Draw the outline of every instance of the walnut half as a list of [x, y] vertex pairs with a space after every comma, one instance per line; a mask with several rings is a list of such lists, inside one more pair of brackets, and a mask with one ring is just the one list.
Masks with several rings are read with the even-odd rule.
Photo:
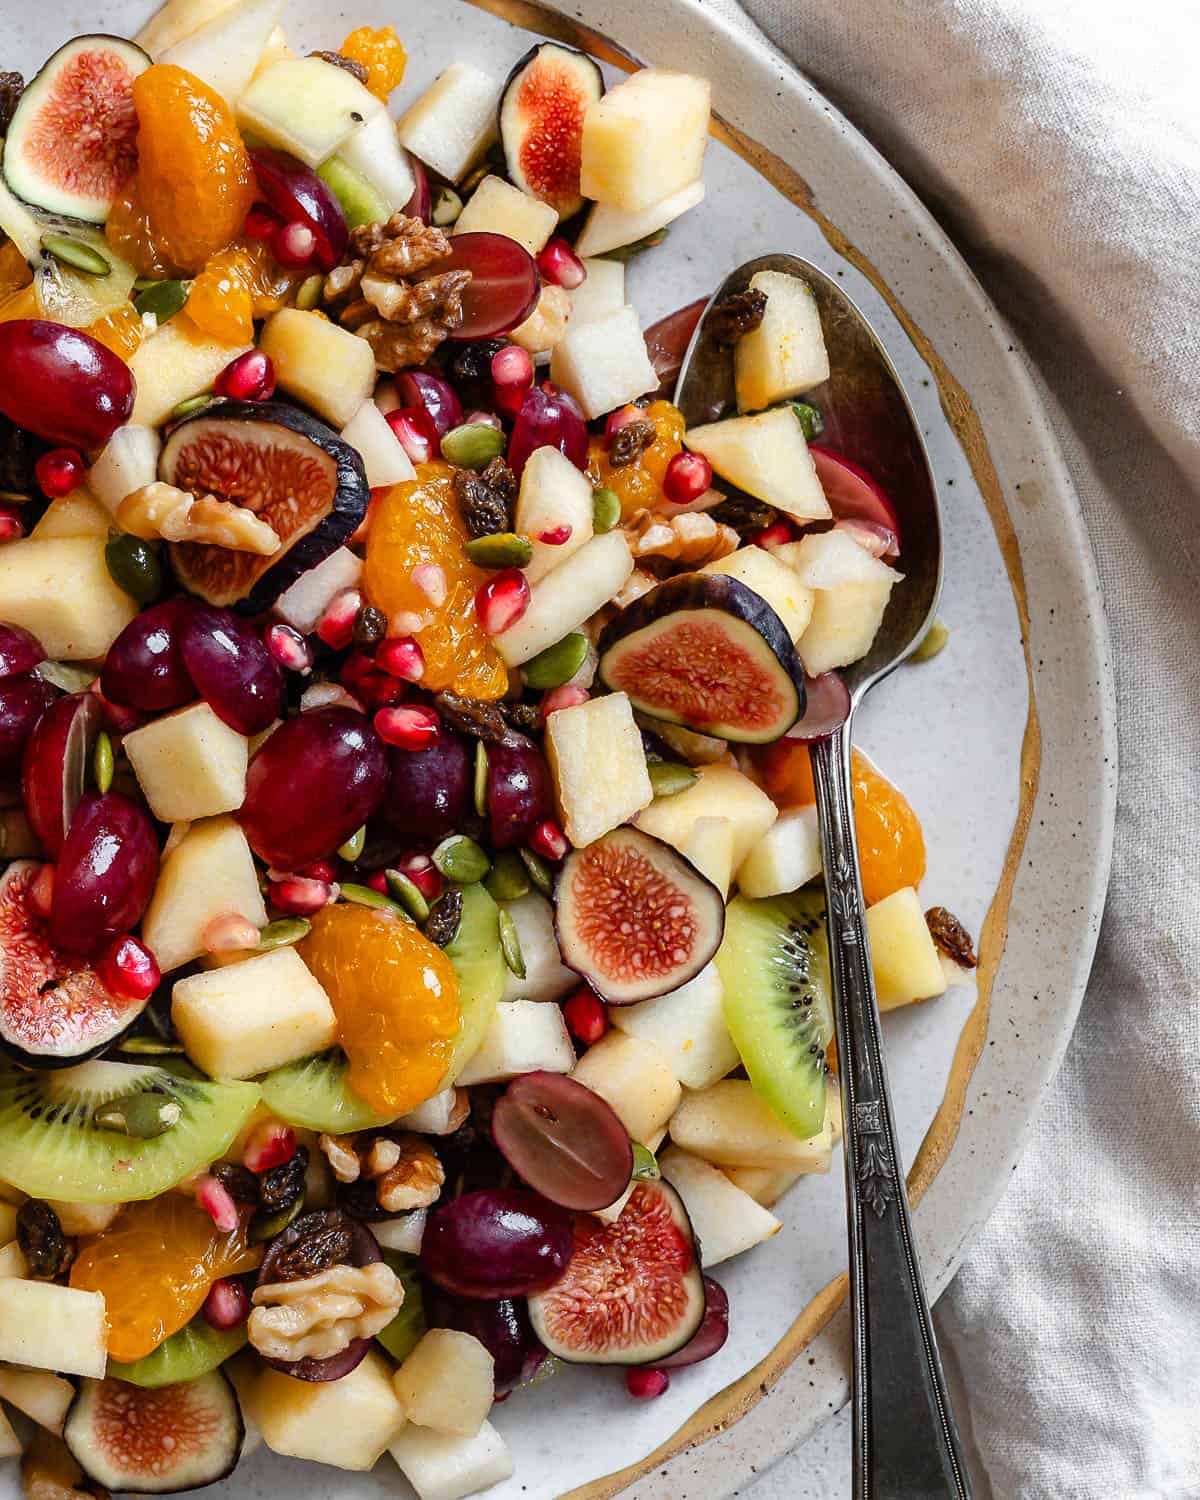
[[161, 481], [156, 481], [128, 494], [119, 505], [116, 518], [123, 529], [145, 540], [161, 538], [171, 542], [197, 542], [268, 557], [279, 550], [281, 541], [274, 529], [247, 508], [209, 495], [198, 496]]
[[352, 1183], [362, 1178], [374, 1182], [378, 1205], [390, 1214], [429, 1206], [438, 1200], [445, 1177], [444, 1170], [436, 1152], [417, 1134], [406, 1134], [399, 1137], [381, 1136], [360, 1142], [349, 1136], [335, 1136], [323, 1134], [318, 1142], [339, 1182]]
[[299, 1281], [266, 1283], [255, 1290], [248, 1326], [249, 1342], [266, 1358], [293, 1361], [305, 1358], [327, 1358], [340, 1352], [356, 1339], [373, 1337], [391, 1321], [404, 1301], [404, 1288], [396, 1275], [383, 1261], [360, 1267], [337, 1265]]

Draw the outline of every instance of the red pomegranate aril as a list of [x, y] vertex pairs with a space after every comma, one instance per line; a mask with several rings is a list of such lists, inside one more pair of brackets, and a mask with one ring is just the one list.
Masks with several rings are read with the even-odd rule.
[[564, 545], [570, 538], [573, 533], [573, 527], [564, 524], [541, 533], [537, 539], [542, 543], [553, 546]]
[[[272, 237], [272, 243], [292, 235], [293, 243], [289, 248], [302, 257], [301, 264], [313, 259], [322, 271], [329, 272], [339, 262], [346, 247], [348, 232], [345, 216], [334, 193], [314, 171], [285, 152], [263, 147], [254, 147], [250, 154], [263, 196], [282, 222]], [[288, 264], [276, 249], [276, 258]], [[305, 235], [294, 234], [298, 228], [306, 231]], [[304, 251], [305, 243], [312, 247]]]
[[421, 645], [411, 637], [385, 639], [376, 650], [375, 659], [376, 666], [394, 677], [410, 682], [419, 682], [425, 673], [425, 661]]
[[464, 419], [464, 423], [474, 425], [489, 425], [501, 431], [502, 423], [499, 417], [493, 412], [479, 409], [468, 412]]
[[493, 355], [490, 366], [496, 404], [504, 411], [514, 415], [519, 408], [524, 394], [533, 384], [534, 370], [532, 358], [526, 350], [518, 345], [512, 344], [500, 349]]
[[562, 859], [568, 851], [570, 846], [565, 834], [553, 821], [545, 820], [536, 826], [530, 834], [529, 843], [534, 852], [549, 860], [556, 862]]
[[311, 879], [294, 878], [270, 883], [268, 887], [268, 899], [272, 905], [285, 914], [296, 916], [310, 916], [330, 903], [333, 898], [333, 886], [327, 882]]
[[356, 618], [363, 602], [362, 595], [358, 589], [344, 589], [330, 602], [317, 625], [317, 635], [329, 647], [336, 650], [343, 649], [351, 643]]
[[663, 1369], [638, 1367], [626, 1370], [626, 1385], [628, 1393], [633, 1399], [645, 1401], [656, 1399], [665, 1393], [670, 1383], [669, 1373]]
[[395, 706], [404, 702], [407, 696], [407, 689], [403, 681], [385, 672], [372, 670], [363, 676], [355, 690], [367, 709], [381, 709]]
[[205, 950], [210, 953], [220, 953], [235, 952], [257, 947], [259, 939], [259, 929], [245, 917], [238, 913], [228, 912], [214, 918], [205, 927], [201, 937]]
[[632, 422], [645, 419], [642, 408], [629, 404], [609, 414], [605, 423], [604, 439], [606, 447], [611, 446], [612, 440], [619, 431]]
[[273, 395], [276, 387], [276, 376], [273, 360], [260, 350], [252, 348], [231, 361], [218, 375], [214, 383], [214, 390], [218, 396], [241, 401], [266, 401]]
[[228, 1189], [216, 1177], [206, 1174], [195, 1183], [195, 1195], [198, 1205], [211, 1217], [216, 1228], [223, 1233], [229, 1233], [237, 1229], [239, 1222], [237, 1206]]
[[432, 903], [441, 895], [443, 884], [441, 875], [428, 854], [420, 853], [413, 853], [401, 857], [396, 863], [394, 868], [411, 880], [428, 902]]
[[576, 685], [564, 684], [545, 693], [540, 707], [543, 720], [549, 717], [553, 712], [581, 705], [590, 700], [588, 691]]
[[748, 539], [755, 545], [768, 550], [772, 550], [776, 547], [785, 545], [793, 539], [794, 533], [789, 523], [783, 519], [779, 519], [770, 525], [751, 534]]
[[291, 626], [281, 622], [270, 625], [264, 635], [265, 645], [273, 658], [286, 670], [306, 674], [311, 671], [314, 659], [312, 650], [306, 638]]
[[262, 1122], [252, 1130], [243, 1150], [243, 1165], [256, 1174], [260, 1174], [288, 1161], [294, 1156], [297, 1144], [295, 1131], [281, 1121], [273, 1119]]
[[75, 450], [66, 448], [56, 448], [42, 455], [36, 463], [35, 472], [39, 485], [45, 495], [52, 499], [65, 496], [78, 487], [84, 480], [85, 468], [81, 455]]
[[592, 1046], [604, 1036], [610, 1027], [606, 1008], [590, 988], [583, 986], [566, 1001], [563, 1007], [564, 1018], [571, 1034], [583, 1045]]
[[117, 938], [97, 965], [98, 972], [106, 988], [112, 993], [124, 999], [139, 1001], [149, 998], [161, 982], [161, 973], [153, 954], [136, 938], [126, 935]]
[[18, 540], [25, 535], [25, 527], [20, 513], [12, 507], [6, 506], [0, 506], [0, 543]]
[[385, 871], [381, 869], [373, 872], [363, 878], [363, 882], [367, 887], [384, 895], [390, 894]]
[[386, 421], [409, 458], [414, 464], [430, 462], [437, 439], [427, 415], [422, 409], [401, 408], [387, 414]]
[[283, 219], [264, 203], [255, 203], [244, 221], [244, 233], [247, 238], [258, 241], [269, 241], [272, 237], [283, 225]]
[[308, 225], [299, 221], [293, 221], [284, 224], [273, 234], [270, 241], [271, 251], [280, 264], [289, 268], [304, 268], [314, 260], [318, 245], [317, 237]]
[[405, 750], [416, 751], [427, 749], [438, 742], [441, 732], [441, 721], [433, 710], [415, 705], [381, 708], [374, 718], [375, 729], [386, 743]]
[[212, 1284], [201, 1310], [207, 1323], [216, 1330], [228, 1330], [247, 1322], [251, 1306], [249, 1294], [243, 1284], [234, 1278], [220, 1278]]
[[665, 498], [670, 502], [681, 505], [688, 504], [697, 499], [711, 488], [713, 473], [710, 462], [700, 454], [682, 451], [672, 457], [668, 464], [663, 477], [663, 490]]
[[29, 889], [28, 902], [31, 912], [43, 920], [48, 920], [52, 906], [56, 870], [53, 864], [47, 863], [42, 867]]
[[587, 268], [562, 236], [554, 236], [546, 245], [537, 258], [538, 269], [544, 281], [569, 290], [575, 289], [587, 279]]
[[399, 372], [395, 378], [395, 388], [402, 400], [402, 409], [423, 410], [428, 417], [439, 439], [463, 420], [462, 405], [456, 392], [445, 378], [431, 371], [417, 368]]
[[305, 864], [293, 871], [285, 873], [277, 877], [272, 874], [272, 878], [288, 878], [294, 876], [310, 880], [321, 881], [331, 885], [335, 880], [338, 872], [336, 866], [332, 860], [324, 859], [318, 859]]
[[531, 592], [527, 578], [520, 569], [510, 568], [496, 574], [478, 589], [475, 596], [476, 611], [484, 632], [490, 636], [497, 636], [517, 623], [525, 614], [531, 601]]

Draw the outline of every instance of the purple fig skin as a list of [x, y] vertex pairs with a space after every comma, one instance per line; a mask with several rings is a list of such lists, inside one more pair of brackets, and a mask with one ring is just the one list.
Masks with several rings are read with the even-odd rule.
[[57, 865], [49, 924], [50, 941], [67, 953], [94, 954], [111, 938], [130, 932], [140, 920], [153, 892], [159, 865], [159, 850], [154, 825], [143, 807], [118, 792], [83, 797], [74, 815]]
[[728, 1337], [729, 1325], [729, 1303], [724, 1288], [711, 1277], [705, 1276], [706, 1310], [701, 1325], [689, 1341], [675, 1353], [657, 1362], [657, 1368], [670, 1369], [698, 1363], [715, 1355], [724, 1345]]

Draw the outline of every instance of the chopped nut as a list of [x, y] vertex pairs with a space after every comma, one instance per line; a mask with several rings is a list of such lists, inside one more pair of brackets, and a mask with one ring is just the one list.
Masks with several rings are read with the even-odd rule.
[[356, 293], [366, 268], [366, 261], [358, 257], [335, 267], [325, 278], [322, 295], [325, 302], [331, 304]]
[[470, 279], [470, 272], [460, 270], [440, 273], [413, 284], [369, 273], [362, 277], [360, 288], [363, 298], [372, 305], [381, 316], [391, 322], [410, 324], [435, 315], [449, 327], [454, 327], [461, 319], [461, 294]]
[[533, 355], [550, 352], [566, 333], [571, 309], [571, 298], [565, 289], [547, 282], [543, 284], [535, 308], [528, 318], [509, 333], [508, 337]]
[[639, 510], [627, 519], [625, 530], [634, 556], [638, 558], [661, 557], [696, 567], [726, 556], [737, 550], [739, 543], [738, 535], [732, 528], [714, 520], [711, 514], [704, 512], [687, 512], [671, 516], [656, 515], [648, 510]]
[[426, 268], [449, 255], [451, 246], [448, 237], [437, 227], [424, 224], [422, 220], [397, 212], [386, 222], [358, 226], [350, 232], [349, 241], [353, 256], [368, 259], [372, 271], [398, 276], [408, 276]]
[[627, 581], [613, 598], [611, 602], [620, 611], [652, 590], [660, 580], [641, 569], [636, 568]]
[[444, 341], [451, 325], [446, 325], [436, 318], [425, 318], [411, 324], [397, 324], [378, 319], [369, 322], [354, 330], [372, 346], [379, 369], [391, 373], [409, 366], [422, 364]]
[[964, 968], [977, 968], [978, 960], [970, 934], [960, 920], [944, 907], [932, 907], [925, 912], [925, 920], [935, 946], [955, 963]]
[[198, 542], [268, 557], [279, 550], [281, 541], [274, 529], [247, 508], [211, 495], [198, 496], [161, 481], [155, 481], [127, 495], [118, 508], [116, 518], [123, 529], [144, 540], [160, 538], [173, 542]]
[[399, 1142], [400, 1156], [396, 1163], [376, 1179], [377, 1199], [380, 1207], [392, 1213], [429, 1206], [438, 1200], [446, 1176], [439, 1157], [423, 1139], [416, 1135], [407, 1135]]
[[616, 431], [609, 445], [608, 452], [609, 465], [614, 468], [627, 466], [638, 462], [642, 454], [657, 438], [657, 428], [652, 421], [632, 420]]
[[365, 1164], [366, 1175], [371, 1178], [380, 1177], [399, 1163], [402, 1155], [402, 1148], [397, 1142], [389, 1138], [381, 1137], [375, 1141], [369, 1150]]
[[340, 1182], [347, 1183], [356, 1182], [361, 1174], [361, 1165], [358, 1154], [350, 1137], [332, 1135], [322, 1133], [319, 1138], [320, 1149], [328, 1161], [335, 1177]]
[[706, 330], [717, 343], [732, 345], [742, 336], [757, 329], [762, 323], [767, 303], [767, 295], [760, 289], [749, 289], [726, 297], [713, 308], [706, 322]]
[[390, 1322], [404, 1301], [404, 1288], [395, 1273], [383, 1261], [360, 1267], [336, 1265], [303, 1280], [267, 1283], [255, 1289], [248, 1327], [249, 1341], [265, 1358], [292, 1361], [304, 1358], [327, 1358], [344, 1350], [354, 1340], [373, 1337]]

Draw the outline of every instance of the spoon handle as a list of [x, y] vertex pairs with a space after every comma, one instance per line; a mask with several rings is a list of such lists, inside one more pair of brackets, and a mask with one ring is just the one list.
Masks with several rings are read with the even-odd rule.
[[853, 1352], [853, 1500], [934, 1500], [934, 1496], [970, 1500], [971, 1492], [944, 1378], [911, 1230], [904, 1177], [897, 1154], [859, 874], [853, 810], [849, 721], [831, 736], [810, 745], [822, 844], [844, 1133]]

